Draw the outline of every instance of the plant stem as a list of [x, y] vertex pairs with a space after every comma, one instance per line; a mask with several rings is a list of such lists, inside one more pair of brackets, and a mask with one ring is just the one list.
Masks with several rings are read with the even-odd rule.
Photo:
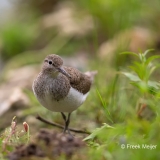
[[[45, 119], [38, 115], [37, 114], [36, 119], [37, 119], [47, 124], [49, 124], [56, 127], [64, 129], [63, 128], [65, 127], [61, 125], [53, 122], [51, 122]], [[78, 133], [87, 134], [91, 134], [91, 132], [87, 131], [79, 130], [71, 128], [69, 128], [70, 131]]]

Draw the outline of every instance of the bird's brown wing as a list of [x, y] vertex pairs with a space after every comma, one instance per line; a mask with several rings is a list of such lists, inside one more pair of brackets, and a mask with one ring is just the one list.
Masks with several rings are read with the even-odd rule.
[[74, 68], [70, 67], [64, 67], [65, 71], [70, 75], [70, 78], [68, 78], [70, 81], [70, 85], [77, 90], [82, 93], [85, 94], [88, 92], [89, 92], [92, 82], [92, 78], [89, 75], [81, 73], [80, 71]]

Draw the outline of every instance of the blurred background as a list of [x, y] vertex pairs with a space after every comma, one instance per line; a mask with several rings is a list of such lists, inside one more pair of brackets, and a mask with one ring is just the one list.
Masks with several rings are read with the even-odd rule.
[[[52, 121], [63, 124], [63, 121], [58, 113], [51, 113], [39, 105], [32, 92], [32, 84], [33, 80], [40, 71], [42, 62], [46, 55], [51, 54], [57, 54], [63, 57], [65, 65], [72, 66], [77, 68], [82, 71], [93, 70], [98, 70], [94, 85], [86, 102], [76, 111], [72, 114], [72, 119], [76, 119], [70, 125], [74, 127], [79, 126], [84, 129], [92, 130], [100, 126], [105, 122], [111, 125], [127, 122], [130, 117], [134, 119], [137, 115], [136, 106], [141, 97], [138, 92], [131, 87], [127, 79], [116, 74], [122, 69], [125, 70], [134, 58], [134, 57], [126, 55], [120, 55], [121, 52], [127, 51], [139, 53], [152, 48], [156, 50], [151, 54], [160, 54], [160, 0], [155, 0], [151, 1], [147, 0], [143, 1], [135, 0], [113, 0], [48, 0], [0, 0], [0, 120], [1, 118], [0, 130], [3, 131], [6, 127], [10, 125], [12, 119], [15, 115], [19, 122], [27, 121], [30, 126], [30, 131], [34, 134], [37, 128], [46, 127], [53, 128], [44, 124], [35, 119], [37, 113]], [[101, 100], [98, 95], [97, 90], [106, 102], [107, 110], [105, 110]], [[151, 77], [159, 81], [160, 77], [158, 71]], [[116, 149], [115, 158], [120, 152], [120, 148]], [[106, 113], [109, 109], [110, 114]]]

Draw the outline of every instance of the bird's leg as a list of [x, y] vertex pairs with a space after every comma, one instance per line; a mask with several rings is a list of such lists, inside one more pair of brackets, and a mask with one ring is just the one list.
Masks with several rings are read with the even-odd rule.
[[62, 111], [61, 114], [65, 122], [65, 126], [63, 132], [64, 134], [67, 130], [70, 135], [70, 132], [68, 128], [70, 121], [70, 117], [71, 113], [68, 113], [68, 117], [66, 119], [66, 116]]
[[62, 111], [61, 114], [65, 122], [66, 122], [66, 117], [64, 113]]
[[72, 139], [75, 137], [70, 133], [70, 129], [68, 127], [70, 123], [70, 119], [71, 113], [68, 113], [68, 117], [66, 123], [66, 130], [67, 130], [70, 137]]
[[70, 123], [70, 117], [71, 113], [68, 113], [68, 115], [65, 127], [69, 134], [71, 135], [70, 131], [68, 127]]
[[65, 122], [65, 126], [63, 132], [64, 134], [66, 131], [66, 120], [67, 122], [66, 116], [62, 111], [61, 114]]

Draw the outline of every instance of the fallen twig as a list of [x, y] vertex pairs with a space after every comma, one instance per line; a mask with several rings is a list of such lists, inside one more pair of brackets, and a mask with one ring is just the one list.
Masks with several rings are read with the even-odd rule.
[[[38, 115], [37, 114], [36, 119], [37, 119], [47, 124], [49, 124], [56, 127], [64, 129], [63, 128], [65, 127], [61, 125], [54, 122], [51, 122], [45, 119]], [[70, 131], [78, 133], [87, 134], [92, 134], [88, 131], [78, 130], [77, 129], [69, 128]]]

